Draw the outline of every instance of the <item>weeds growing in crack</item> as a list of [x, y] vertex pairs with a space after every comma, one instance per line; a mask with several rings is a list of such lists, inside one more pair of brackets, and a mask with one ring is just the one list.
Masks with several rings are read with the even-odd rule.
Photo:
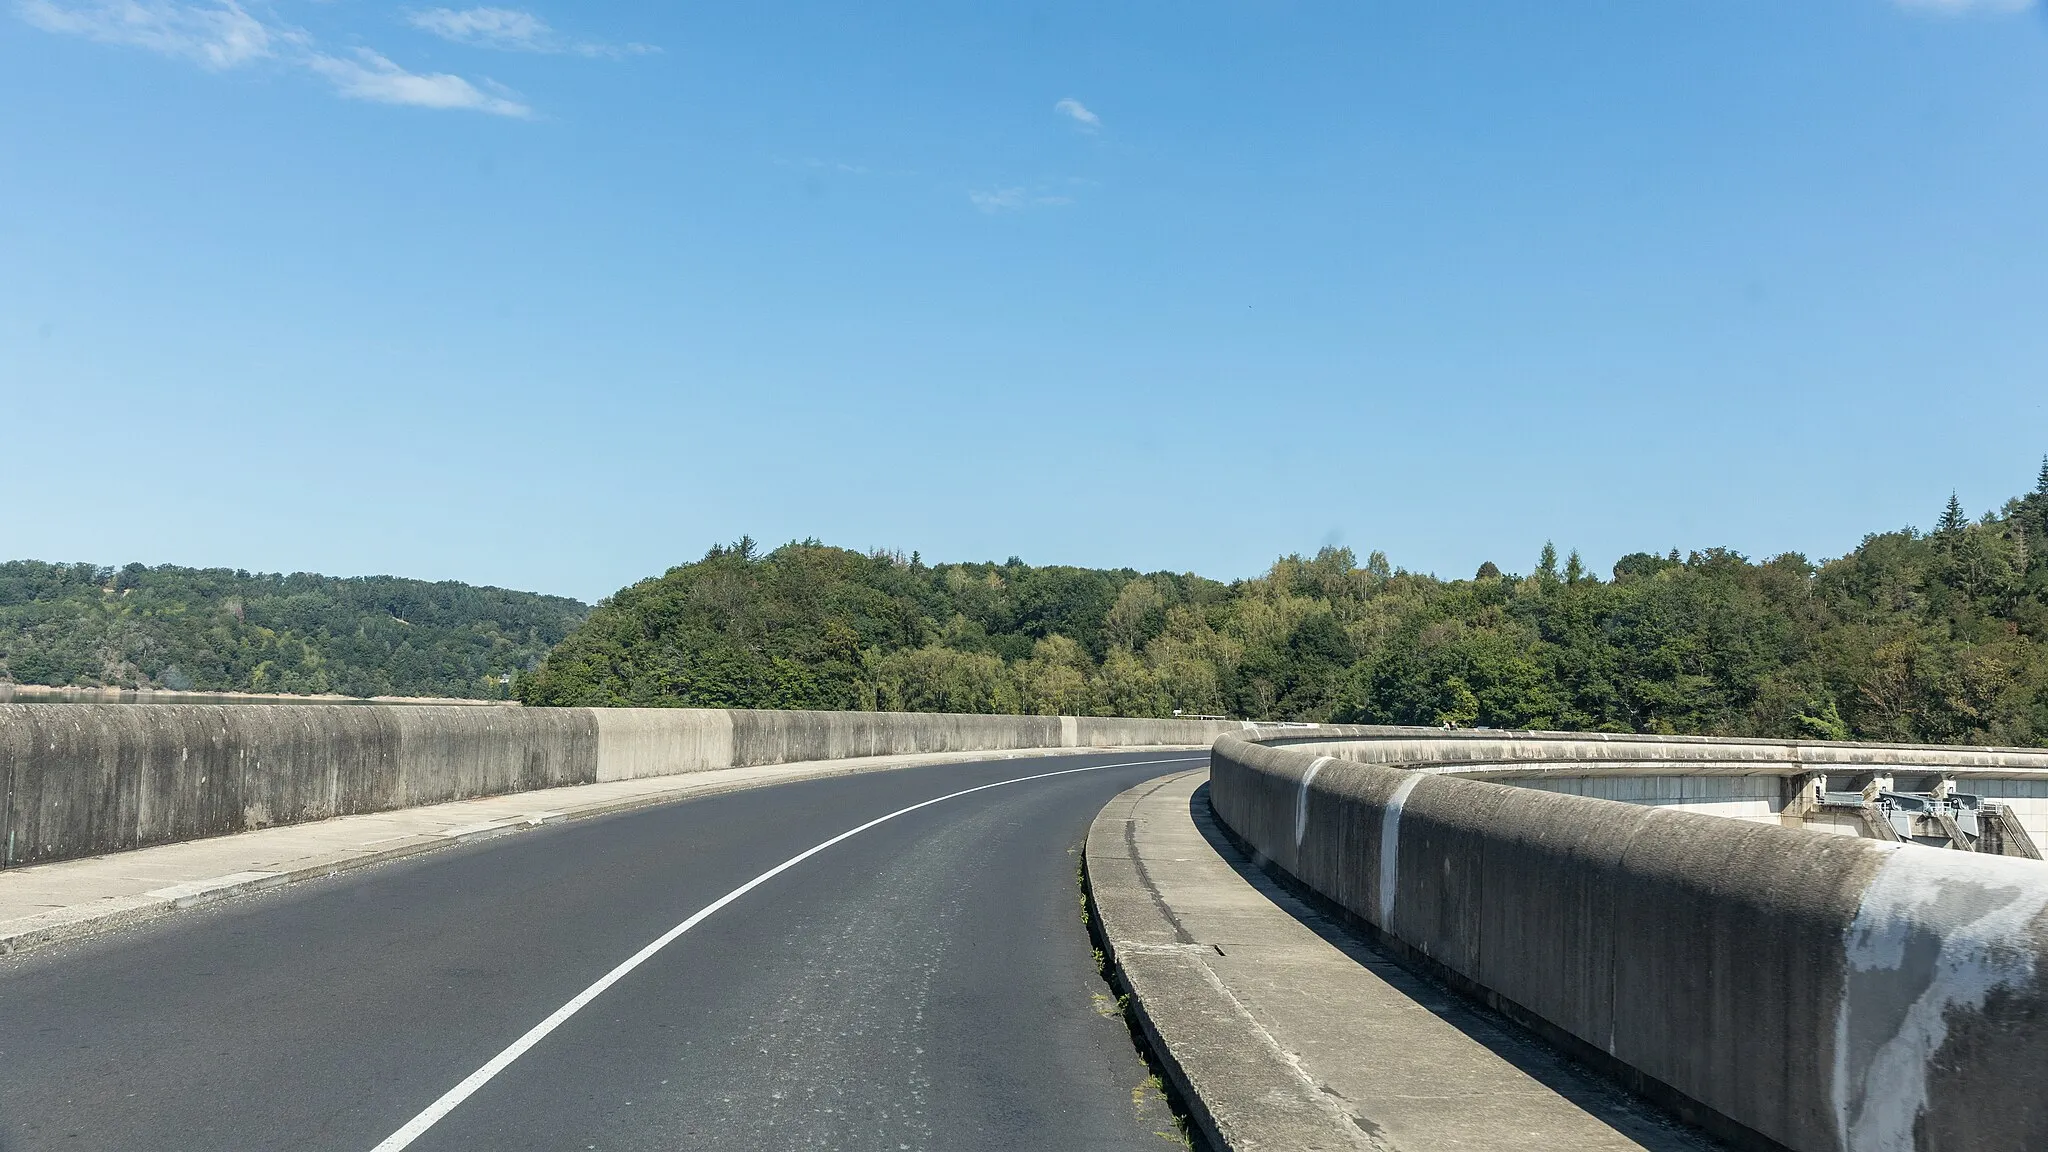
[[[1106, 996], [1096, 992], [1092, 998], [1097, 1012], [1105, 1017], [1115, 1016], [1123, 1021], [1138, 1055], [1149, 1074], [1144, 1087], [1154, 1089], [1165, 1103], [1172, 1118], [1173, 1130], [1156, 1130], [1155, 1135], [1191, 1152], [1208, 1152], [1209, 1146], [1191, 1122], [1186, 1102], [1162, 1075], [1163, 1066], [1152, 1049], [1123, 972], [1115, 964], [1100, 919], [1093, 916], [1093, 899], [1084, 857], [1077, 869], [1077, 882], [1080, 888], [1080, 918], [1091, 941], [1098, 973], [1117, 995], [1113, 1007]], [[1140, 1097], [1143, 1089], [1133, 1089], [1134, 1104]]]

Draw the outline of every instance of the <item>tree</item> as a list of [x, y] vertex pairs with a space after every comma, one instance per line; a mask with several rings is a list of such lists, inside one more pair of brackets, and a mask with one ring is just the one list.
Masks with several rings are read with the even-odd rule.
[[1441, 703], [1433, 719], [1437, 725], [1449, 728], [1458, 728], [1466, 726], [1480, 714], [1479, 701], [1462, 678], [1453, 676], [1446, 680], [1440, 696]]
[[1134, 650], [1142, 647], [1164, 624], [1166, 598], [1161, 593], [1159, 583], [1149, 578], [1137, 578], [1125, 584], [1104, 619], [1102, 630], [1111, 645]]
[[589, 609], [573, 600], [449, 582], [432, 583], [385, 576], [350, 578], [129, 564], [118, 568], [19, 561], [0, 564], [0, 678], [23, 683], [209, 691], [270, 690], [453, 697], [496, 696], [499, 678], [526, 671], [580, 622]]
[[1969, 519], [1959, 501], [1953, 490], [1945, 509], [1938, 522], [1936, 533], [1944, 542], [1944, 547], [1953, 548], [1956, 541], [1969, 524]]
[[[2048, 740], [2048, 571], [2032, 557], [2048, 534], [2048, 495], [2034, 492], [1971, 524], [1954, 494], [1936, 531], [1873, 533], [1842, 558], [1815, 564], [1794, 552], [1757, 562], [1724, 548], [1624, 554], [1607, 583], [1547, 543], [1532, 579], [1507, 581], [1489, 564], [1468, 580], [1440, 580], [1334, 548], [1281, 558], [1263, 575], [1226, 584], [1183, 575], [983, 563], [926, 565], [803, 543], [752, 558], [730, 547], [612, 596], [522, 684], [521, 697], [535, 703], [706, 703], [744, 698], [761, 706], [868, 707], [1059, 713], [1171, 711], [1285, 719], [2031, 745]], [[179, 670], [312, 684], [333, 673], [333, 660], [281, 606], [251, 599], [247, 622], [222, 612], [208, 618], [215, 646], [176, 659]], [[98, 648], [68, 639], [59, 618], [39, 618], [0, 642], [0, 660], [95, 668]], [[116, 572], [37, 572], [99, 604]], [[21, 596], [0, 577], [0, 614]]]
[[1036, 642], [1030, 658], [1020, 664], [1017, 671], [1024, 712], [1036, 715], [1089, 715], [1095, 712], [1091, 684], [1093, 667], [1084, 649], [1067, 637], [1054, 635]]
[[1829, 741], [1846, 741], [1854, 739], [1851, 731], [1840, 715], [1836, 702], [1829, 698], [1818, 715], [1810, 715], [1802, 712], [1796, 717], [1801, 729], [1801, 735], [1814, 739]]
[[1130, 649], [1118, 647], [1111, 650], [1102, 663], [1095, 685], [1095, 699], [1104, 714], [1115, 716], [1143, 717], [1162, 716], [1168, 711], [1157, 675]]
[[876, 689], [876, 708], [886, 711], [969, 713], [1015, 712], [1020, 704], [1013, 677], [1000, 659], [989, 654], [959, 652], [939, 647], [926, 648], [900, 651], [879, 656], [871, 667], [871, 679]]

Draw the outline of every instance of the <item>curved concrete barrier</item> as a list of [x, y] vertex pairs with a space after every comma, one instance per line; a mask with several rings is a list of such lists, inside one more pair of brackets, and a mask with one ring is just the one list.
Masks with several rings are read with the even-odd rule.
[[1460, 773], [1515, 776], [1515, 767], [1672, 763], [1782, 774], [1787, 761], [2013, 774], [2048, 769], [2048, 753], [1728, 741], [1379, 730], [1328, 732], [1275, 747], [1256, 733], [1218, 738], [1212, 754], [1211, 800], [1220, 819], [1257, 853], [1412, 958], [1720, 1134], [1742, 1143], [1815, 1152], [1963, 1149], [1997, 1152], [2048, 1147], [2048, 1101], [2034, 1082], [2048, 1065], [2048, 864], [1860, 839], [1461, 778]]
[[550, 787], [741, 767], [881, 755], [1137, 745], [1201, 746], [1232, 725], [1194, 721], [878, 713], [679, 709], [442, 708], [432, 706], [0, 704], [0, 867], [37, 863], [332, 817]]

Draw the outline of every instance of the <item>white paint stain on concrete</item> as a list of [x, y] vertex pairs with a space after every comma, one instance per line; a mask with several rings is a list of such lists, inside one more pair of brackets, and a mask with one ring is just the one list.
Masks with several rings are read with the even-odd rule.
[[1332, 761], [1335, 757], [1323, 756], [1314, 760], [1304, 774], [1299, 784], [1296, 809], [1295, 834], [1295, 845], [1298, 850], [1304, 841], [1307, 822], [1307, 808], [1311, 784], [1316, 776], [1324, 766]]
[[1832, 1091], [1839, 1145], [1844, 1152], [1913, 1152], [1915, 1121], [1929, 1101], [1929, 1069], [1947, 1038], [1951, 1013], [1981, 1010], [1988, 996], [2001, 987], [2024, 987], [2034, 980], [2041, 931], [2048, 925], [2048, 865], [2034, 861], [1901, 845], [1892, 850], [1868, 888], [1845, 938], [1845, 988], [1837, 1016]]
[[1406, 799], [1424, 777], [1424, 773], [1412, 773], [1400, 783], [1390, 797], [1383, 814], [1380, 844], [1379, 879], [1379, 928], [1391, 932], [1398, 882], [1399, 823]]

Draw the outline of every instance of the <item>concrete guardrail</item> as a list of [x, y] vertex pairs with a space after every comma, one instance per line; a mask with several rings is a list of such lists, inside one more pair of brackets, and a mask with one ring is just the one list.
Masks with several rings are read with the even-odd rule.
[[1673, 773], [1780, 775], [1889, 769], [1990, 780], [2048, 778], [2048, 752], [1521, 733], [1332, 729], [1320, 732], [1223, 735], [1213, 747], [1210, 798], [1218, 817], [1261, 858], [1419, 964], [1733, 1143], [1811, 1152], [1938, 1150], [2001, 1152], [2048, 1148], [2048, 972], [2048, 863], [1886, 842], [1473, 779]]
[[696, 709], [452, 708], [426, 706], [0, 704], [0, 867], [45, 862], [292, 823], [534, 789], [737, 767], [897, 754], [1148, 745], [1202, 746], [1235, 723], [1182, 720]]

